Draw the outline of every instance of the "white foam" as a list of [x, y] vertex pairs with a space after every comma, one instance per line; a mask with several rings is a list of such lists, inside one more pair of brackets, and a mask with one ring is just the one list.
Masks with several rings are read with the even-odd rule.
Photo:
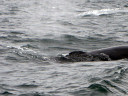
[[80, 14], [82, 16], [93, 15], [100, 16], [98, 15], [109, 14], [121, 12], [128, 12], [128, 10], [126, 9], [114, 8], [116, 9], [106, 9], [96, 10], [92, 10], [84, 12]]

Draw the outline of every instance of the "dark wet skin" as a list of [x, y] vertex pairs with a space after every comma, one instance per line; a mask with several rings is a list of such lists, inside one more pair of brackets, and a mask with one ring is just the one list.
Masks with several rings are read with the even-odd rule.
[[89, 53], [93, 55], [96, 54], [103, 53], [109, 56], [110, 59], [111, 57], [111, 60], [117, 60], [121, 59], [128, 58], [128, 46], [117, 46], [119, 47], [114, 47], [102, 49], [97, 50], [89, 52]]
[[120, 46], [118, 47], [114, 47], [102, 49], [96, 50], [90, 52], [76, 51], [71, 52], [67, 55], [65, 56], [61, 55], [55, 58], [58, 60], [62, 62], [77, 62], [92, 61], [106, 61], [117, 60], [121, 59], [128, 58], [128, 46]]

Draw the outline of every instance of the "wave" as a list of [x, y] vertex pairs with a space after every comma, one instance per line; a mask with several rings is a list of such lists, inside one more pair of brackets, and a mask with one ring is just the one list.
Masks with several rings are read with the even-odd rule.
[[79, 15], [83, 17], [90, 16], [95, 15], [93, 16], [98, 16], [109, 15], [117, 13], [127, 13], [128, 11], [127, 9], [124, 9], [116, 8], [114, 9], [107, 9], [95, 10], [87, 11], [80, 14]]
[[97, 91], [101, 93], [104, 92], [102, 93], [106, 93], [109, 94], [107, 93], [115, 94], [117, 93], [121, 95], [119, 96], [123, 96], [127, 95], [127, 93], [126, 86], [125, 86], [128, 82], [124, 80], [127, 78], [128, 68], [124, 66], [115, 66], [117, 67], [107, 69], [106, 68], [102, 74], [104, 74], [103, 77], [94, 77], [89, 80], [90, 84], [91, 83], [88, 88], [90, 88], [92, 90]]
[[4, 46], [1, 45], [0, 48], [0, 52], [3, 57], [3, 59], [4, 59], [10, 62], [18, 62], [22, 63], [23, 62], [38, 62], [38, 63], [42, 62], [43, 63], [45, 62], [48, 63], [46, 62], [47, 56], [45, 56], [31, 49], [27, 48], [26, 49], [21, 47], [17, 48], [19, 47]]
[[[5, 59], [10, 61], [17, 62], [31, 62], [29, 61], [34, 62], [32, 61], [37, 62], [42, 62], [42, 63], [46, 61], [47, 57], [45, 56], [43, 56], [37, 53], [26, 51], [15, 50], [9, 53], [11, 54], [8, 54], [8, 57], [7, 55]], [[45, 57], [46, 57], [46, 58], [45, 59]]]
[[112, 93], [109, 89], [108, 87], [107, 89], [107, 86], [100, 84], [98, 84], [94, 83], [96, 84], [91, 84], [89, 87], [81, 88], [77, 90], [76, 90], [73, 92], [70, 93], [74, 95], [72, 96], [110, 96], [108, 94]]
[[53, 96], [55, 95], [51, 95], [43, 93], [35, 92], [36, 93], [32, 92], [34, 93], [29, 93], [18, 95], [21, 96]]
[[119, 91], [117, 92], [120, 92], [124, 94], [127, 94], [127, 91], [126, 91], [120, 86], [108, 80], [103, 80], [103, 83], [107, 86], [111, 88], [111, 91], [113, 89], [114, 90], [115, 89]]

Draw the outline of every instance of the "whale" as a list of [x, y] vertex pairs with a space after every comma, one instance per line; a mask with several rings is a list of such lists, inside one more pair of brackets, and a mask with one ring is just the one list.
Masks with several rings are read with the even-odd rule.
[[96, 50], [89, 52], [89, 53], [93, 55], [96, 54], [104, 53], [104, 54], [108, 55], [111, 60], [116, 60], [128, 58], [128, 46], [118, 46], [116, 47], [105, 48], [97, 50]]
[[128, 46], [113, 46], [115, 47], [111, 47], [99, 49], [88, 52], [80, 51], [73, 51], [65, 55], [61, 54], [60, 56], [59, 54], [57, 58], [56, 56], [56, 60], [63, 62], [78, 62], [93, 61], [107, 61], [118, 60], [128, 58]]

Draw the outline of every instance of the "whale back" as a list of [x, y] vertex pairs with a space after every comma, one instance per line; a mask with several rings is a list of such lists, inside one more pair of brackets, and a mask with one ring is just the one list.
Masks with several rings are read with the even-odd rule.
[[98, 54], [103, 53], [109, 56], [112, 60], [116, 60], [126, 58], [128, 58], [128, 46], [118, 46], [120, 47], [116, 47], [101, 49], [97, 50], [89, 52], [89, 53], [95, 55], [93, 54]]

